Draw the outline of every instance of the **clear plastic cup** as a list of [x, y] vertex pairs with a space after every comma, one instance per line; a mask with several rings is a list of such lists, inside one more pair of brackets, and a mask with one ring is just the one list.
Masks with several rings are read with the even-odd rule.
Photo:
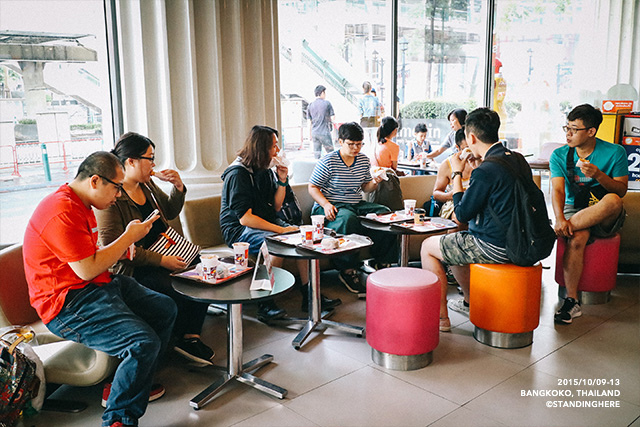
[[405, 199], [404, 202], [404, 213], [407, 215], [413, 216], [416, 204], [416, 200], [414, 199]]
[[319, 241], [317, 240], [322, 240], [324, 236], [324, 222], [325, 216], [323, 215], [312, 215], [311, 218], [312, 227], [314, 228], [314, 240]]
[[249, 247], [249, 243], [243, 242], [232, 243], [234, 254], [234, 262], [236, 266], [241, 267], [248, 267]]

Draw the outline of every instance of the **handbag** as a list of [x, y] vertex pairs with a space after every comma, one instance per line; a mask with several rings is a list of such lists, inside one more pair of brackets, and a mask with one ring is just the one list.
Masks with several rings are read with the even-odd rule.
[[287, 223], [293, 225], [302, 225], [303, 222], [302, 217], [302, 213], [299, 202], [295, 194], [288, 183], [285, 188], [285, 197], [283, 201], [281, 209], [276, 213], [277, 217], [281, 219]]
[[423, 204], [423, 207], [429, 217], [436, 217], [440, 215], [440, 213], [442, 205], [432, 196], [431, 195], [430, 199]]
[[186, 239], [172, 227], [168, 224], [156, 199], [152, 192], [150, 192], [153, 201], [160, 214], [160, 219], [168, 228], [161, 234], [152, 245], [147, 248], [147, 250], [155, 252], [165, 256], [177, 256], [182, 258], [187, 265], [190, 265], [199, 254], [201, 249], [199, 245], [194, 244]]
[[575, 167], [574, 156], [575, 148], [570, 147], [567, 154], [566, 163], [570, 191], [574, 198], [574, 207], [578, 209], [583, 209], [594, 205], [600, 201], [609, 192], [599, 184], [592, 185], [584, 183], [577, 183], [575, 179]]
[[402, 191], [400, 184], [399, 178], [392, 169], [386, 169], [387, 179], [380, 182], [375, 190], [367, 194], [366, 197], [367, 201], [386, 206], [393, 211], [403, 209], [404, 205]]
[[[19, 344], [30, 341], [35, 335], [32, 329], [23, 327], [11, 327], [4, 330], [0, 338], [0, 425], [12, 426], [24, 410], [30, 408], [31, 401], [38, 395], [40, 387], [40, 380], [36, 373], [37, 369], [36, 363], [24, 354]], [[14, 340], [10, 343], [9, 336], [14, 335]]]
[[[386, 173], [387, 179], [380, 182], [375, 190], [370, 193], [366, 196], [367, 201], [386, 206], [393, 211], [399, 210], [404, 208], [403, 196], [398, 175], [396, 173], [393, 169], [387, 168]], [[378, 164], [381, 164], [377, 156], [377, 142], [374, 146], [374, 155]]]

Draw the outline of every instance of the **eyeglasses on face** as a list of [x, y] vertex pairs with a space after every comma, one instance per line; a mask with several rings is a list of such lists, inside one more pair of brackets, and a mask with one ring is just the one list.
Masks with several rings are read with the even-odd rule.
[[138, 159], [143, 159], [148, 160], [152, 162], [154, 162], [155, 158], [154, 154], [153, 156], [149, 157], [143, 156], [139, 156]]
[[122, 192], [123, 190], [123, 184], [121, 183], [117, 183], [101, 175], [98, 175], [101, 179], [115, 186], [118, 192]]
[[345, 143], [348, 147], [352, 149], [357, 148], [361, 148], [364, 144], [364, 142], [356, 143], [346, 143], [345, 141]]
[[582, 128], [575, 128], [567, 126], [563, 126], [562, 128], [565, 133], [568, 133], [572, 135], [578, 132], [578, 131], [590, 129], [588, 127]]

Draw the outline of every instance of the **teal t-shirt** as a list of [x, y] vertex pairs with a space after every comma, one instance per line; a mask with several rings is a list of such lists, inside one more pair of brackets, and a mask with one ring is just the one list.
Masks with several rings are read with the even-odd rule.
[[[628, 163], [625, 149], [620, 145], [610, 143], [596, 138], [596, 145], [593, 152], [586, 159], [597, 167], [607, 175], [612, 178], [626, 176], [628, 175]], [[570, 192], [568, 176], [566, 165], [566, 159], [569, 148], [568, 144], [556, 149], [551, 155], [549, 164], [550, 166], [551, 178], [562, 177], [565, 179], [565, 204], [570, 205], [574, 205], [574, 200], [573, 196]], [[591, 178], [587, 178], [581, 171], [579, 167], [575, 167], [575, 174], [579, 182], [590, 183], [597, 180]], [[577, 163], [579, 159], [577, 152], [574, 152], [574, 163]]]

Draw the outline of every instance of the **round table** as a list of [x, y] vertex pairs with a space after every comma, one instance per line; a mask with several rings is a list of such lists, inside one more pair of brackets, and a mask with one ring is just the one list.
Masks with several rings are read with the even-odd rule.
[[409, 259], [409, 243], [410, 241], [409, 236], [414, 235], [423, 235], [428, 236], [432, 235], [445, 234], [452, 230], [457, 230], [452, 228], [444, 229], [437, 229], [423, 232], [412, 230], [414, 229], [399, 227], [395, 227], [390, 224], [381, 223], [374, 220], [362, 217], [361, 220], [361, 224], [366, 228], [378, 231], [391, 233], [400, 236], [399, 267], [407, 267]]
[[[273, 323], [289, 325], [292, 324], [300, 324], [305, 325], [292, 342], [292, 346], [298, 351], [303, 343], [312, 331], [322, 326], [337, 329], [349, 333], [354, 334], [358, 337], [363, 337], [365, 328], [361, 327], [327, 320], [324, 318], [333, 312], [321, 312], [320, 273], [320, 259], [326, 259], [337, 256], [344, 256], [344, 254], [362, 249], [363, 247], [356, 248], [332, 254], [325, 254], [297, 247], [274, 241], [270, 239], [266, 239], [268, 250], [271, 255], [284, 258], [303, 259], [309, 260], [309, 300], [308, 318], [287, 318], [274, 320]], [[373, 243], [367, 238], [371, 244]]]
[[294, 284], [295, 280], [292, 274], [280, 268], [273, 267], [275, 280], [272, 291], [251, 291], [250, 287], [253, 271], [218, 285], [208, 284], [174, 276], [172, 280], [172, 286], [179, 293], [192, 300], [209, 304], [214, 303], [227, 305], [228, 339], [227, 363], [226, 372], [222, 378], [213, 383], [190, 401], [190, 405], [195, 409], [199, 409], [211, 401], [220, 390], [228, 383], [234, 379], [251, 386], [263, 392], [282, 399], [286, 396], [287, 390], [250, 374], [274, 360], [272, 355], [266, 354], [247, 363], [242, 363], [243, 344], [242, 321], [242, 304], [267, 300], [289, 290]]

